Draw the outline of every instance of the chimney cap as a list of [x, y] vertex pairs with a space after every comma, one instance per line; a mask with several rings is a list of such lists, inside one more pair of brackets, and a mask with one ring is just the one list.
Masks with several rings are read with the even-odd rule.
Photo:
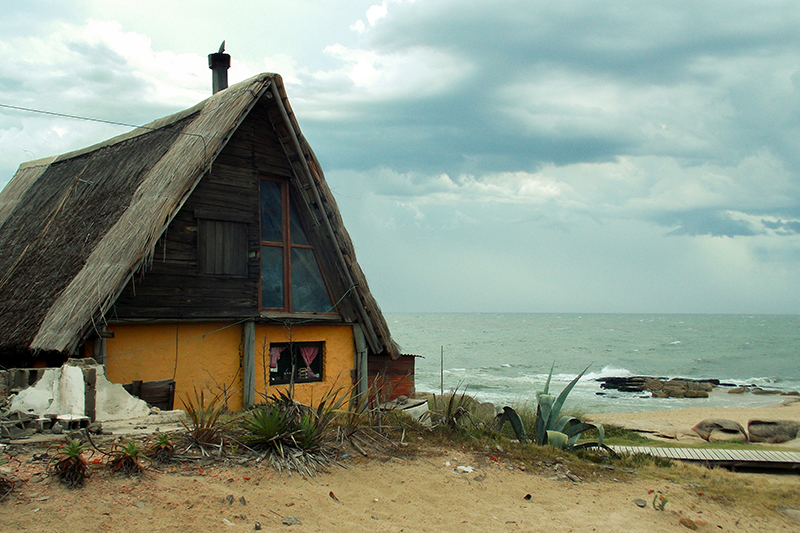
[[228, 87], [227, 75], [227, 71], [230, 67], [231, 63], [231, 55], [224, 53], [225, 41], [222, 41], [218, 53], [213, 53], [208, 55], [208, 61], [209, 67], [212, 71], [212, 93], [214, 94]]

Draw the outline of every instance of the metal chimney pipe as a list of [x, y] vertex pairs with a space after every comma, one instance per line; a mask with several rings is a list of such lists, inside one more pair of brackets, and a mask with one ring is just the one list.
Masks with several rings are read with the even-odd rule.
[[224, 53], [225, 41], [223, 41], [218, 52], [214, 53], [208, 55], [208, 61], [209, 67], [212, 71], [212, 88], [213, 94], [225, 89], [228, 87], [228, 82], [227, 71], [230, 66], [230, 61], [231, 55]]

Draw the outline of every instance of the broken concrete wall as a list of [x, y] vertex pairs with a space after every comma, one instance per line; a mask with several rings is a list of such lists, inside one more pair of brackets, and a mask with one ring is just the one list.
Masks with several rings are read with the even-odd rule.
[[65, 415], [86, 416], [93, 421], [123, 420], [147, 416], [150, 409], [145, 402], [128, 394], [121, 385], [112, 383], [106, 378], [103, 367], [92, 360], [80, 359], [71, 359], [63, 367], [44, 369], [37, 383], [8, 398], [11, 404], [9, 411], [36, 415], [41, 417], [47, 415]]

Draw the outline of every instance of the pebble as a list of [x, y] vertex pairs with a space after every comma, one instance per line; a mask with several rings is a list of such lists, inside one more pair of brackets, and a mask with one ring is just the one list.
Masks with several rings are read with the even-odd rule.
[[632, 501], [638, 506], [638, 507], [643, 508], [647, 506], [647, 502], [645, 500], [641, 499], [636, 499]]
[[300, 519], [296, 517], [291, 516], [287, 516], [282, 519], [282, 523], [289, 526], [294, 525], [301, 525], [302, 523]]

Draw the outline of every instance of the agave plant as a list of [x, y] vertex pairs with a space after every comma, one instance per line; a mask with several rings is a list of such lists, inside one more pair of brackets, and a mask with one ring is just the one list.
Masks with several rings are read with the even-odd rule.
[[[5, 473], [0, 472], [0, 502], [4, 501], [11, 493], [15, 487], [15, 482], [11, 478], [4, 474]], [[5, 459], [0, 459], [0, 466], [5, 464], [9, 461]]]
[[[544, 389], [537, 394], [537, 408], [534, 426], [533, 440], [536, 444], [543, 445], [548, 444], [561, 449], [597, 446], [606, 448], [603, 443], [604, 435], [604, 427], [600, 424], [582, 422], [578, 418], [570, 416], [559, 416], [569, 394], [580, 379], [588, 369], [588, 366], [569, 383], [557, 397], [552, 396], [549, 391], [554, 365], [552, 365]], [[506, 420], [510, 423], [519, 441], [524, 443], [529, 440], [528, 433], [521, 419], [513, 408], [505, 406], [497, 418], [497, 430], [501, 430]], [[598, 439], [596, 443], [589, 443], [576, 446], [576, 442], [584, 432], [595, 428], [598, 432]]]
[[222, 426], [220, 419], [225, 410], [225, 405], [219, 402], [219, 395], [206, 402], [203, 389], [199, 393], [195, 387], [194, 392], [194, 400], [188, 396], [182, 402], [189, 419], [188, 423], [183, 421], [181, 423], [187, 431], [192, 445], [197, 445], [202, 451], [208, 446], [220, 445]]
[[175, 446], [171, 435], [167, 433], [158, 433], [150, 442], [146, 452], [147, 456], [151, 458], [151, 460], [159, 464], [167, 464], [171, 462], [174, 456]]
[[129, 440], [122, 443], [115, 443], [109, 455], [108, 466], [112, 471], [124, 474], [129, 476], [139, 474], [143, 469], [142, 460], [150, 460], [145, 454], [142, 446], [133, 440]]
[[245, 433], [242, 439], [249, 445], [258, 449], [266, 449], [273, 448], [283, 455], [282, 440], [292, 434], [293, 430], [289, 414], [283, 404], [279, 403], [269, 402], [253, 410], [242, 419], [241, 426]]
[[82, 453], [86, 450], [84, 443], [79, 439], [71, 439], [67, 437], [66, 442], [59, 446], [54, 457], [55, 463], [51, 462], [48, 467], [48, 472], [52, 475], [57, 476], [61, 481], [71, 488], [82, 486], [86, 478], [89, 478], [88, 464]]

